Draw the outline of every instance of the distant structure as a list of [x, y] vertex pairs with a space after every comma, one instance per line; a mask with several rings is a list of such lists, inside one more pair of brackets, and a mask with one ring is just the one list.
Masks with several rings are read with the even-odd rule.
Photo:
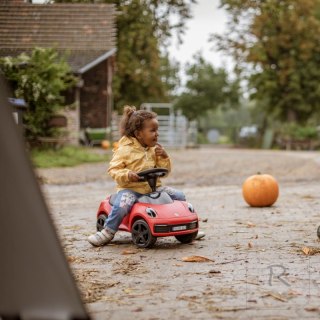
[[77, 144], [79, 140], [79, 132], [87, 128], [106, 128], [110, 126], [113, 106], [112, 79], [114, 72], [114, 64], [116, 49], [116, 32], [115, 23], [116, 9], [114, 4], [32, 4], [17, 0], [2, 0], [0, 4], [0, 19], [1, 23], [0, 34], [0, 57], [10, 56], [15, 57], [23, 52], [30, 53], [35, 47], [54, 48], [68, 57], [68, 62], [74, 73], [79, 79], [78, 84], [66, 94], [67, 104], [73, 104], [76, 108], [68, 110], [65, 114], [68, 120], [67, 124], [71, 142]]
[[[188, 122], [187, 118], [181, 114], [179, 110], [176, 112], [174, 111], [173, 104], [169, 103], [143, 103], [140, 107], [140, 109], [143, 109], [157, 113], [157, 118], [159, 122], [159, 143], [164, 146], [168, 147], [172, 147], [176, 148], [194, 146], [197, 144], [197, 125], [195, 121], [191, 122]], [[112, 134], [113, 140], [117, 140], [120, 138], [119, 133], [119, 124], [120, 116], [114, 112], [112, 120]]]

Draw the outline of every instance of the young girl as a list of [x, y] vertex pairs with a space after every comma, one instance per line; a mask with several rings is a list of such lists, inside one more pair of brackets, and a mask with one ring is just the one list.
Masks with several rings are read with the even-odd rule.
[[[142, 195], [151, 192], [150, 185], [146, 182], [140, 182], [137, 172], [157, 167], [166, 168], [170, 173], [171, 167], [171, 161], [166, 151], [158, 142], [158, 126], [157, 115], [153, 112], [142, 110], [136, 111], [136, 107], [125, 106], [122, 119], [120, 123], [120, 128], [121, 138], [117, 149], [114, 153], [109, 167], [108, 172], [117, 184], [117, 196], [111, 212], [106, 221], [103, 230], [93, 235], [89, 236], [88, 241], [95, 246], [101, 246], [107, 244], [112, 240], [120, 225], [123, 219], [130, 211], [137, 199]], [[165, 191], [174, 200], [178, 200], [185, 201], [185, 196], [181, 191], [168, 187], [162, 187], [160, 179], [157, 180], [157, 191]]]

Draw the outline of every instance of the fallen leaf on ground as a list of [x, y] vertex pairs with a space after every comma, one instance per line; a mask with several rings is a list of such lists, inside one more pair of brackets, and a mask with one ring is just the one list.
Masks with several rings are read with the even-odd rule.
[[319, 312], [320, 310], [320, 308], [315, 306], [314, 307], [310, 306], [312, 307], [305, 307], [305, 310], [311, 312]]
[[123, 292], [127, 294], [130, 294], [134, 292], [135, 291], [131, 288], [127, 288], [123, 289]]
[[312, 200], [316, 198], [311, 195], [303, 195], [301, 198], [309, 200]]
[[121, 254], [124, 255], [135, 254], [139, 252], [139, 250], [131, 249], [132, 250], [128, 249], [130, 250], [123, 250]]
[[270, 296], [276, 299], [277, 300], [284, 302], [287, 302], [288, 300], [280, 294], [272, 292], [267, 292], [269, 293], [265, 293], [267, 294], [263, 296], [265, 297]]
[[304, 247], [303, 246], [302, 250], [305, 255], [314, 255], [320, 253], [320, 248]]
[[249, 241], [248, 246], [249, 248], [253, 248], [253, 244], [250, 242]]
[[207, 309], [212, 312], [232, 312], [246, 310], [252, 309], [247, 306], [243, 307], [223, 307], [211, 306], [207, 306]]
[[68, 256], [67, 259], [68, 262], [71, 263], [82, 263], [87, 261], [84, 259], [84, 258], [72, 256]]
[[218, 270], [210, 270], [209, 273], [212, 274], [219, 274], [222, 272]]
[[302, 293], [294, 290], [289, 290], [287, 294], [288, 297], [294, 297], [302, 295]]
[[250, 221], [247, 221], [247, 227], [249, 228], [257, 226], [256, 225]]
[[143, 308], [141, 307], [137, 307], [137, 308], [132, 311], [135, 312], [139, 312], [143, 311]]
[[183, 256], [182, 261], [187, 262], [214, 262], [214, 260], [201, 256], [187, 256], [189, 257], [184, 257]]
[[310, 248], [306, 247], [303, 247], [302, 250], [305, 255], [309, 255], [310, 251]]

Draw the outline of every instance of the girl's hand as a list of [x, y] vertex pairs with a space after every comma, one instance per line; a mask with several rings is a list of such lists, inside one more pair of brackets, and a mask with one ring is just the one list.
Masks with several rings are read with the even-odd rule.
[[140, 178], [137, 173], [136, 173], [132, 171], [131, 170], [128, 174], [128, 178], [130, 182], [138, 182]]
[[158, 156], [164, 158], [168, 158], [168, 155], [163, 147], [158, 143], [156, 145], [155, 152], [156, 156]]

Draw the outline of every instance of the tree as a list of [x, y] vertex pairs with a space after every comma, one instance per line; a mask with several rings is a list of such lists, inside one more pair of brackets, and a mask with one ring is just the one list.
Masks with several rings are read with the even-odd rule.
[[175, 104], [175, 108], [182, 110], [189, 120], [198, 119], [206, 115], [209, 110], [213, 110], [222, 105], [226, 108], [237, 105], [239, 88], [237, 81], [232, 81], [228, 80], [228, 76], [225, 70], [221, 69], [216, 70], [213, 66], [204, 60], [200, 55], [196, 55], [194, 63], [187, 66], [186, 74], [188, 79], [186, 85], [186, 91], [180, 95]]
[[229, 13], [232, 19], [228, 32], [224, 35], [214, 37], [219, 42], [220, 48], [230, 53], [238, 63], [237, 67], [248, 80], [251, 91], [251, 97], [261, 102], [260, 106], [266, 114], [281, 121], [291, 121], [303, 124], [307, 122], [313, 114], [320, 111], [320, 40], [319, 36], [320, 30], [320, 21], [318, 17], [320, 0], [298, 0], [294, 1], [288, 0], [259, 0], [255, 1], [247, 0], [223, 0], [222, 5]]
[[119, 108], [124, 105], [129, 104], [139, 105], [143, 102], [152, 100], [165, 99], [166, 96], [165, 87], [162, 81], [160, 73], [161, 65], [159, 45], [158, 40], [155, 36], [153, 29], [153, 16], [151, 11], [147, 4], [138, 0], [133, 0], [118, 7], [121, 12], [118, 17], [117, 23], [118, 31], [118, 43], [116, 75], [114, 83], [115, 103]]
[[71, 74], [71, 70], [64, 57], [59, 56], [55, 49], [51, 49], [35, 48], [30, 55], [23, 53], [16, 57], [8, 57], [0, 59], [0, 69], [8, 80], [12, 81], [15, 88], [15, 93], [16, 97], [24, 99], [29, 107], [24, 117], [26, 128], [26, 136], [28, 140], [34, 140], [40, 136], [51, 136], [55, 133], [48, 125], [49, 120], [59, 109], [63, 108], [64, 98], [62, 92], [74, 84], [74, 78]]
[[[197, 2], [193, 0], [89, 0], [56, 0], [53, 2], [104, 3], [115, 3], [118, 12], [117, 19], [117, 45], [116, 68], [113, 87], [115, 104], [116, 108], [120, 109], [124, 104], [132, 104], [139, 106], [142, 102], [155, 101], [165, 102], [169, 100], [172, 90], [178, 84], [177, 77], [177, 67], [171, 65], [167, 55], [161, 52], [161, 48], [165, 48], [173, 32], [177, 32], [181, 36], [184, 32], [185, 21], [191, 17], [190, 10], [190, 5]], [[173, 15], [177, 19], [170, 19]]]

